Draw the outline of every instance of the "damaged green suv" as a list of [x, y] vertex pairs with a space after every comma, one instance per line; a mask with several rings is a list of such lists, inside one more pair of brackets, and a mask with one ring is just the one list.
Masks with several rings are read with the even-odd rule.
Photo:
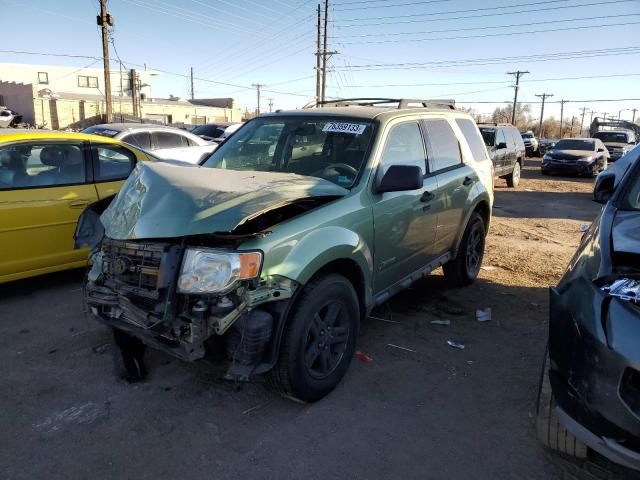
[[448, 104], [419, 100], [340, 101], [331, 106], [270, 114], [249, 121], [197, 167], [168, 162], [140, 163], [113, 201], [94, 204], [82, 215], [76, 234], [76, 244], [94, 247], [86, 288], [86, 304], [97, 319], [113, 328], [118, 362], [129, 380], [141, 379], [147, 374], [143, 358], [146, 346], [161, 349], [187, 361], [209, 358], [228, 362], [228, 379], [247, 380], [253, 375], [268, 373], [276, 389], [303, 401], [316, 401], [330, 392], [344, 376], [354, 354], [360, 321], [375, 307], [442, 265], [446, 276], [459, 285], [470, 284], [479, 273], [492, 206], [492, 164], [473, 118]]

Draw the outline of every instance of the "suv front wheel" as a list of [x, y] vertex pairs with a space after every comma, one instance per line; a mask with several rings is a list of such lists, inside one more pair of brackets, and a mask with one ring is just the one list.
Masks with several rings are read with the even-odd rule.
[[360, 313], [357, 295], [351, 283], [344, 276], [332, 273], [320, 276], [308, 283], [298, 298], [289, 315], [283, 336], [278, 362], [271, 372], [271, 381], [275, 388], [287, 396], [307, 402], [314, 402], [330, 393], [339, 383], [349, 367], [355, 350], [359, 327]]
[[456, 258], [443, 265], [443, 270], [446, 278], [453, 284], [459, 286], [465, 286], [471, 284], [477, 277], [479, 273], [484, 253], [485, 237], [485, 230], [484, 221], [478, 212], [474, 212], [471, 217], [467, 225], [460, 244]]

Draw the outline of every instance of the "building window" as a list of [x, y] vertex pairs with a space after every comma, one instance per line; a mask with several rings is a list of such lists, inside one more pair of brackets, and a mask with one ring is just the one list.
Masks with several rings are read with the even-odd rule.
[[98, 79], [97, 77], [87, 76], [78, 76], [78, 86], [80, 87], [91, 88], [97, 88], [98, 86]]
[[48, 84], [48, 73], [46, 72], [38, 72], [38, 83], [41, 84]]

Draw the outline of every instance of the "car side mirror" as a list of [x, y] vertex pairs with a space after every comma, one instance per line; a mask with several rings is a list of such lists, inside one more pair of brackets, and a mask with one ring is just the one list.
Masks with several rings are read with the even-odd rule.
[[404, 165], [392, 165], [387, 170], [376, 187], [376, 193], [417, 190], [423, 187], [423, 174], [420, 166]]
[[500, 142], [502, 143], [498, 143], [496, 148], [499, 150], [501, 149], [505, 149], [507, 148], [507, 144], [504, 142]]
[[598, 203], [604, 204], [610, 199], [614, 192], [615, 188], [615, 180], [616, 176], [612, 173], [601, 173], [596, 179], [593, 192], [593, 200]]
[[605, 149], [600, 147], [600, 148], [597, 149], [597, 152], [604, 152], [605, 150]]

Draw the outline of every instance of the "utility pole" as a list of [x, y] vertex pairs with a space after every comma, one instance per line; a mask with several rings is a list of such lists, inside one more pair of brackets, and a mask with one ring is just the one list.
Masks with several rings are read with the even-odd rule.
[[265, 86], [264, 84], [257, 83], [251, 85], [256, 88], [257, 94], [257, 115], [260, 115], [260, 100], [261, 88]]
[[329, 0], [325, 0], [324, 23], [324, 41], [322, 55], [322, 80], [321, 97], [321, 101], [325, 101], [326, 88], [327, 66], [327, 51], [328, 33], [327, 28], [328, 22]]
[[132, 102], [132, 112], [134, 117], [137, 118], [140, 116], [139, 107], [139, 98], [138, 87], [137, 74], [135, 69], [131, 69], [129, 72], [129, 77], [130, 87]]
[[569, 137], [571, 138], [573, 137], [573, 133], [574, 125], [576, 119], [575, 116], [572, 116], [571, 120], [571, 124]]
[[591, 110], [590, 115], [590, 120], [589, 125], [591, 125], [593, 121], [593, 117], [594, 113], [597, 113], [593, 110]]
[[317, 9], [317, 40], [316, 63], [316, 108], [321, 99], [321, 5], [320, 0], [318, 0]]
[[540, 118], [539, 127], [539, 133], [538, 131], [539, 138], [543, 138], [543, 120], [544, 110], [545, 100], [548, 98], [553, 97], [553, 94], [544, 93], [542, 94], [536, 94], [534, 95], [542, 99]]
[[194, 84], [193, 67], [191, 67], [190, 70], [190, 88], [191, 100], [194, 100], [195, 96], [194, 91]]
[[507, 74], [515, 76], [516, 82], [514, 88], [515, 91], [514, 96], [512, 116], [511, 123], [515, 126], [516, 111], [519, 86], [519, 82], [521, 75], [531, 73], [528, 71], [519, 71], [514, 72], [507, 72]]
[[273, 98], [268, 98], [269, 112], [272, 112], [273, 104]]
[[579, 110], [582, 110], [582, 114], [580, 128], [580, 136], [582, 136], [584, 120], [585, 114], [587, 110], [587, 107], [583, 107]]
[[564, 104], [568, 102], [567, 100], [562, 99], [560, 102], [561, 106], [561, 110], [560, 117], [561, 115], [560, 122], [560, 138], [563, 138], [563, 125], [564, 121], [563, 117], [564, 109]]
[[106, 122], [107, 123], [112, 123], [112, 103], [109, 56], [108, 39], [108, 27], [113, 25], [113, 18], [107, 11], [107, 0], [100, 0], [100, 14], [97, 18], [97, 23], [101, 28], [101, 32], [103, 56], [104, 77], [105, 83]]
[[632, 123], [636, 122], [635, 121], [635, 118], [637, 110], [638, 110], [637, 108], [633, 108], [632, 110], [633, 114], [632, 119]]

